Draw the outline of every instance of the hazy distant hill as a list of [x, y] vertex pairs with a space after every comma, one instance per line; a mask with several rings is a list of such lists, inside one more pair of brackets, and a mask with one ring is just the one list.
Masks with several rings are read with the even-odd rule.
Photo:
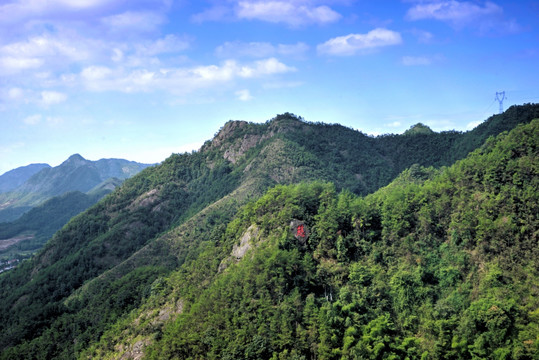
[[6, 222], [0, 223], [0, 258], [13, 258], [19, 255], [25, 255], [30, 254], [43, 246], [45, 242], [51, 238], [53, 234], [63, 226], [74, 216], [85, 210], [114, 189], [108, 188], [93, 192], [87, 195], [78, 191], [70, 192], [59, 196], [53, 197], [42, 204], [31, 209], [16, 220], [12, 222]]
[[[492, 117], [474, 131], [434, 133], [424, 129], [407, 134], [372, 137], [339, 125], [309, 123], [291, 114], [281, 114], [263, 125], [231, 120], [196, 153], [173, 155], [159, 165], [144, 170], [62, 228], [35, 257], [0, 277], [0, 358], [139, 358], [142, 354], [151, 359], [231, 359], [454, 358], [509, 357], [529, 359], [538, 347], [537, 238], [538, 130], [539, 105], [524, 105]], [[498, 134], [516, 127], [510, 134]]]
[[112, 178], [123, 180], [134, 175], [149, 165], [120, 159], [103, 159], [96, 161], [87, 160], [78, 154], [71, 156], [59, 166], [53, 167], [45, 167], [30, 177], [21, 185], [7, 193], [0, 194], [0, 222], [13, 221], [31, 208], [42, 203], [49, 198], [73, 191], [79, 191], [85, 193], [102, 183]]
[[51, 166], [47, 164], [31, 164], [26, 166], [20, 167], [9, 171], [0, 176], [0, 193], [8, 192], [13, 190], [20, 186], [32, 176], [41, 170]]

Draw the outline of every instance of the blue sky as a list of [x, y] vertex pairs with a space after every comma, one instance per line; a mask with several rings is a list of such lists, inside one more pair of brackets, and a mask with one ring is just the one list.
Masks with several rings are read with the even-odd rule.
[[160, 162], [174, 152], [191, 151], [213, 136], [227, 120], [234, 119], [263, 122], [283, 112], [292, 112], [310, 121], [342, 124], [369, 134], [400, 133], [419, 121], [436, 130], [468, 130], [497, 111], [496, 91], [505, 91], [504, 106], [539, 101], [539, 34], [538, 27], [539, 1], [413, 0], [391, 1], [315, 0], [5, 0], [0, 3], [0, 174], [13, 168], [35, 162], [46, 162], [55, 166], [75, 152], [91, 160], [115, 157], [144, 162]]

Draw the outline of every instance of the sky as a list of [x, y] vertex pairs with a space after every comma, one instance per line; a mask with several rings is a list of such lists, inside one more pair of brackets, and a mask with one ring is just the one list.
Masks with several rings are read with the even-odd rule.
[[495, 93], [504, 91], [503, 107], [539, 101], [539, 1], [427, 0], [113, 0], [0, 0], [0, 174], [14, 168], [32, 163], [47, 163], [54, 167], [76, 152], [88, 159], [119, 158], [148, 163], [161, 162], [171, 154], [195, 150], [215, 135], [227, 120], [265, 121], [288, 111], [313, 122], [336, 123], [373, 135], [402, 132], [420, 121], [436, 131], [454, 130], [467, 131], [500, 110]]

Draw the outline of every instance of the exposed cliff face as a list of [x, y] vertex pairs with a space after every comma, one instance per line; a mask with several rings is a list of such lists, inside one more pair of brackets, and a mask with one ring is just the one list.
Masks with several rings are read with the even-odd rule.
[[261, 133], [255, 129], [257, 125], [243, 121], [228, 121], [211, 142], [208, 150], [216, 149], [222, 152], [224, 158], [234, 164], [235, 164], [244, 156], [247, 151], [258, 145], [265, 140], [269, 139], [274, 135], [273, 131]]
[[295, 117], [293, 114], [286, 113], [278, 116], [264, 124], [255, 124], [244, 121], [236, 121], [238, 120], [229, 121], [223, 126], [207, 147], [203, 147], [201, 151], [215, 149], [222, 151], [224, 158], [234, 164], [238, 163], [245, 154], [251, 149], [257, 146], [266, 140], [271, 138], [278, 134], [301, 131], [308, 137], [310, 129], [308, 124]]
[[235, 121], [231, 120], [226, 123], [219, 131], [216, 135], [211, 142], [211, 149], [220, 148], [226, 141], [234, 136], [238, 130], [246, 128], [250, 124], [245, 121]]
[[226, 150], [223, 157], [234, 164], [250, 149], [256, 146], [263, 141], [268, 138], [273, 134], [263, 135], [264, 136], [256, 135], [246, 135], [241, 139], [237, 141], [231, 146]]

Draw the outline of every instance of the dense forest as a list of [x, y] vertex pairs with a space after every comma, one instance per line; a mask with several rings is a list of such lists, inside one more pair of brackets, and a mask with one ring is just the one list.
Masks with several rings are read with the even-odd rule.
[[157, 167], [147, 168], [57, 232], [37, 256], [0, 277], [0, 358], [126, 358], [235, 359], [363, 359], [442, 359], [503, 358], [534, 359], [539, 351], [539, 321], [537, 247], [539, 119], [539, 106], [531, 104], [512, 108], [489, 119], [472, 131], [436, 133], [417, 126], [403, 135], [387, 135], [374, 138], [339, 125], [313, 124], [287, 113], [262, 124], [230, 121], [197, 152], [172, 156]]
[[[104, 335], [99, 343], [83, 353], [82, 358], [115, 356], [114, 344], [127, 339], [148, 341], [147, 356], [151, 359], [175, 358], [180, 359], [405, 359], [534, 359], [539, 353], [539, 290], [538, 249], [539, 119], [530, 124], [488, 141], [486, 145], [452, 167], [440, 170], [415, 166], [404, 172], [390, 185], [367, 197], [358, 197], [347, 191], [337, 192], [333, 184], [320, 182], [274, 187], [258, 200], [243, 206], [219, 238], [184, 268], [152, 283], [150, 295], [142, 308], [118, 323]], [[155, 319], [165, 300], [181, 302], [182, 314], [162, 327]], [[227, 257], [247, 234], [252, 248], [242, 259]], [[290, 225], [293, 219], [304, 225], [302, 237]]]
[[0, 258], [10, 259], [19, 256], [23, 256], [31, 254], [42, 247], [52, 236], [57, 231], [65, 225], [71, 218], [90, 207], [104, 196], [111, 192], [111, 190], [100, 190], [89, 195], [76, 191], [52, 198], [41, 205], [33, 208], [16, 220], [11, 222], [0, 222], [0, 240], [9, 239], [17, 237], [21, 237], [25, 239], [17, 242], [12, 245], [0, 250]]

